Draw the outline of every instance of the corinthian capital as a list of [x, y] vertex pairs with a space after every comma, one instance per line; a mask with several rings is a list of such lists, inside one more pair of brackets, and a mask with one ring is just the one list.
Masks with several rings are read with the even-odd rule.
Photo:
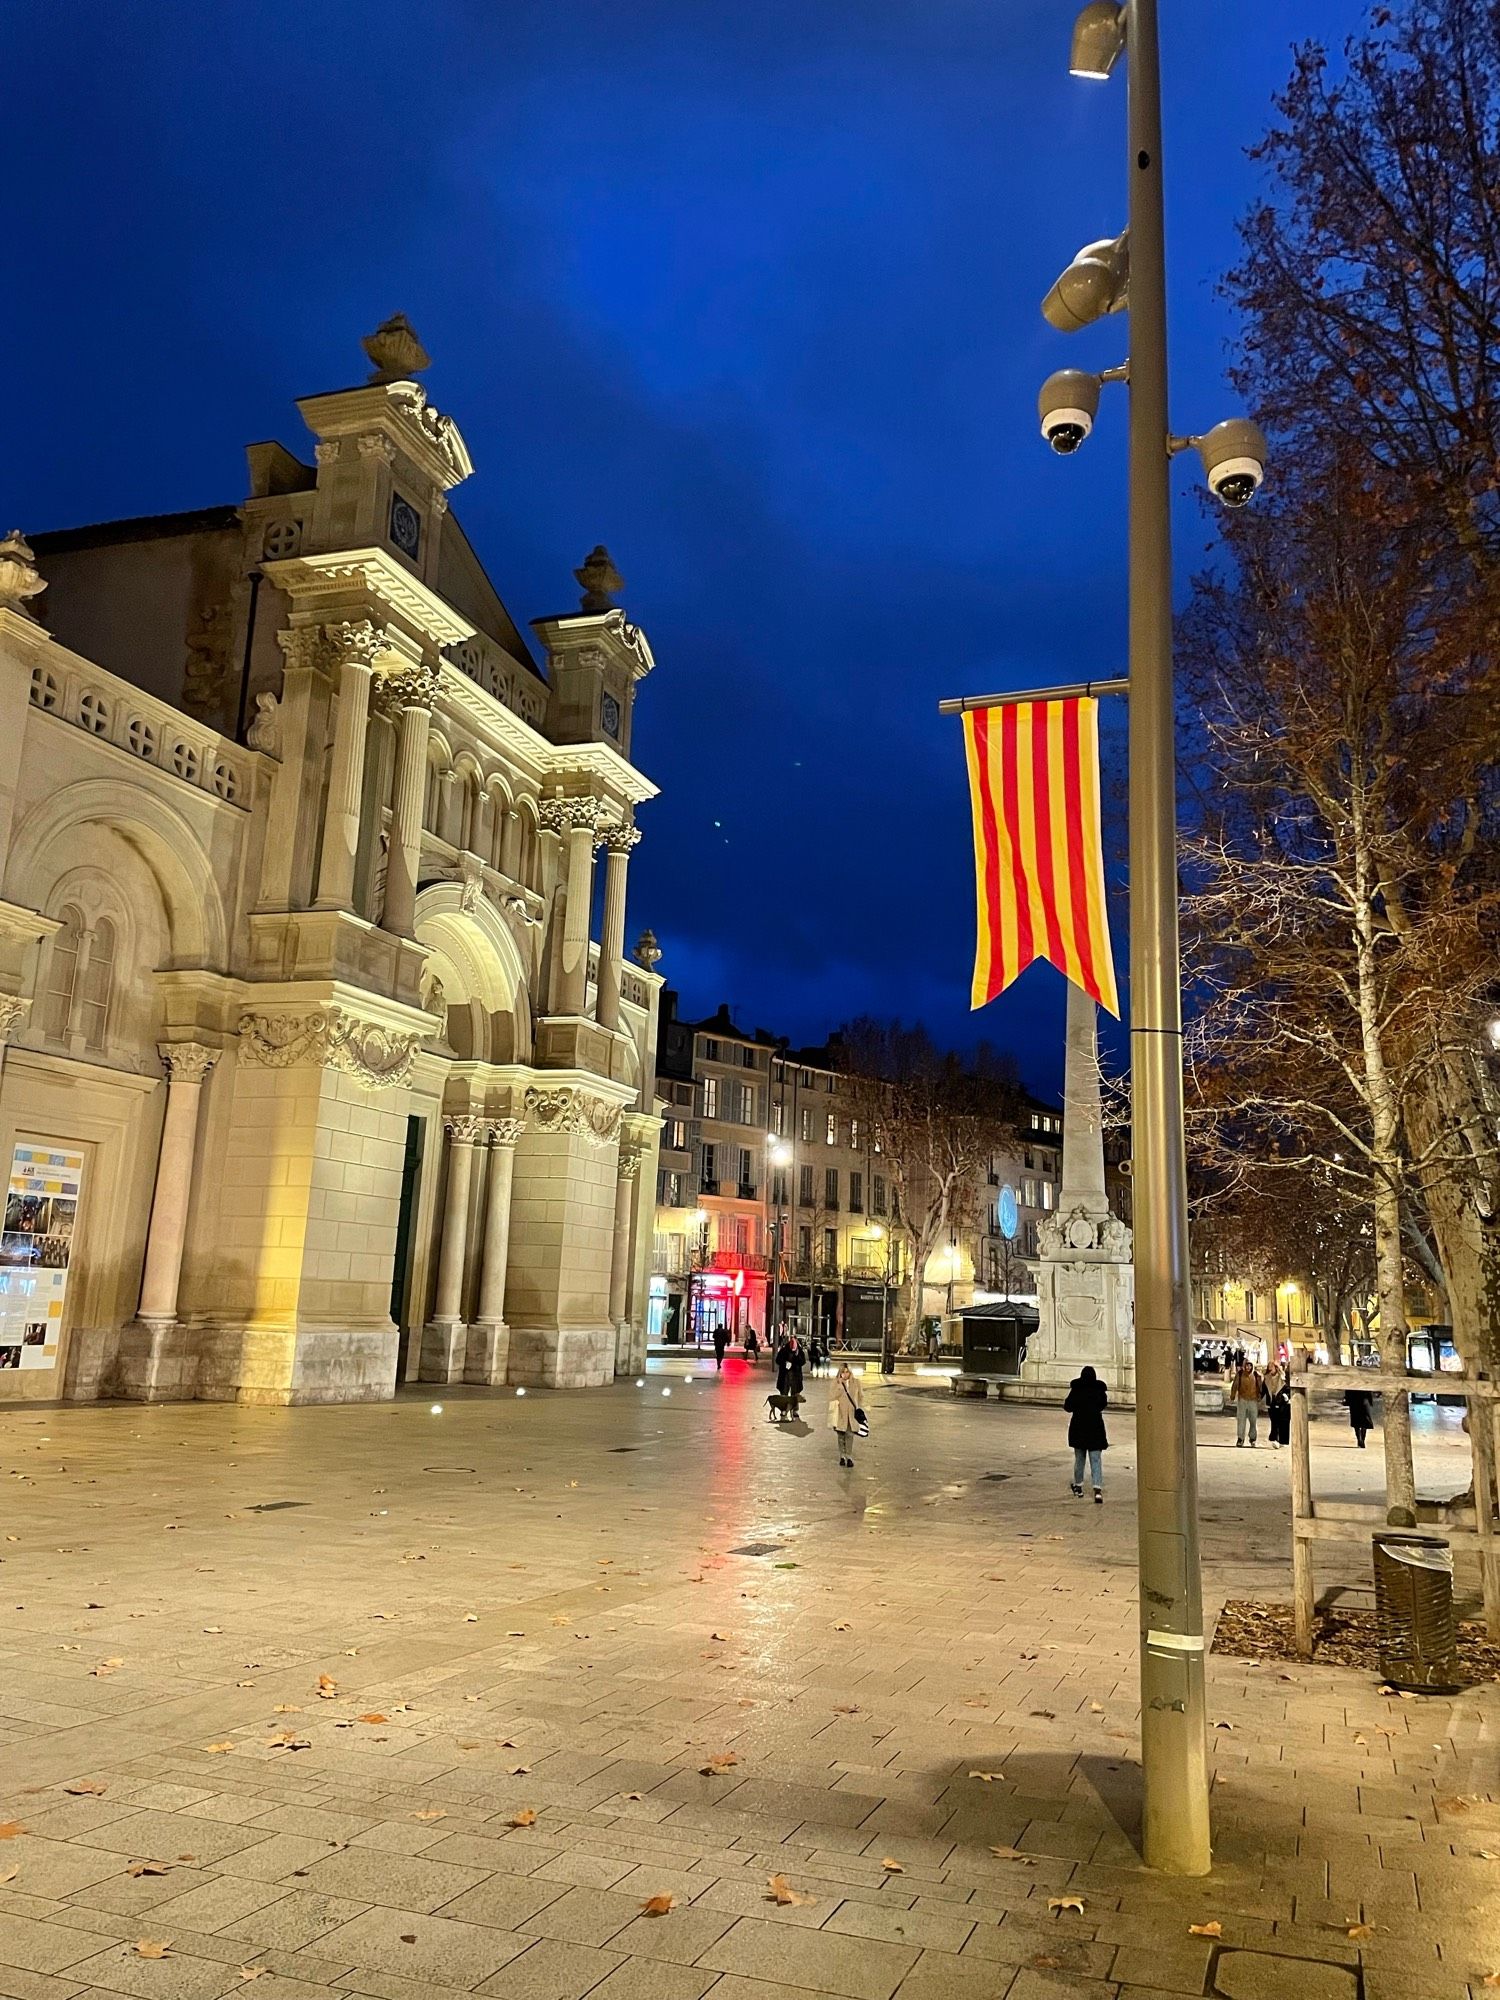
[[575, 829], [593, 830], [598, 826], [601, 812], [601, 802], [593, 796], [543, 799], [539, 807], [539, 820], [543, 831], [564, 834]]
[[608, 852], [628, 855], [641, 839], [641, 831], [631, 823], [619, 823], [604, 829], [601, 836], [601, 844]]
[[525, 1119], [518, 1117], [507, 1116], [491, 1118], [487, 1122], [490, 1136], [494, 1144], [501, 1147], [514, 1147], [525, 1128]]
[[368, 620], [336, 622], [325, 629], [331, 649], [340, 662], [353, 661], [372, 670], [377, 659], [389, 649], [384, 629]]
[[452, 1115], [445, 1118], [445, 1129], [450, 1139], [456, 1143], [472, 1144], [486, 1133], [487, 1122], [483, 1117], [472, 1115]]
[[170, 1081], [201, 1083], [217, 1062], [220, 1053], [218, 1049], [194, 1042], [179, 1042], [159, 1045], [158, 1053], [165, 1072]]
[[393, 720], [398, 720], [402, 711], [411, 708], [431, 709], [435, 702], [438, 686], [437, 669], [423, 665], [400, 672], [381, 676], [375, 685], [376, 708]]
[[320, 626], [307, 626], [286, 629], [277, 633], [277, 640], [289, 668], [304, 669], [327, 668], [332, 662], [333, 655], [324, 629]]

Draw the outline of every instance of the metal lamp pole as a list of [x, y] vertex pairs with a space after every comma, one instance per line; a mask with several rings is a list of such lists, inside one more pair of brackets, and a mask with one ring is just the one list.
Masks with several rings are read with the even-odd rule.
[[1144, 1858], [1148, 1866], [1179, 1874], [1205, 1874], [1211, 1866], [1204, 1654], [1193, 1412], [1176, 843], [1166, 298], [1159, 54], [1156, 0], [1127, 0], [1125, 26], [1129, 103], [1129, 703], [1131, 1035], [1133, 1148], [1137, 1184], [1134, 1239]]

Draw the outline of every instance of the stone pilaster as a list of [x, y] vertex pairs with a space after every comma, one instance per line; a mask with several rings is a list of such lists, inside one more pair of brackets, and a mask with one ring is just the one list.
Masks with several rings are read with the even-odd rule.
[[318, 878], [317, 907], [329, 909], [352, 909], [362, 816], [362, 801], [371, 679], [377, 660], [389, 645], [382, 630], [368, 620], [341, 623], [325, 628], [331, 655], [338, 662], [338, 694]]
[[575, 1017], [583, 1015], [586, 1003], [589, 948], [589, 919], [592, 896], [593, 855], [600, 815], [600, 802], [592, 797], [552, 798], [541, 803], [541, 824], [544, 830], [562, 834], [565, 842], [566, 880], [564, 919], [553, 1011], [562, 1016]]
[[381, 686], [381, 708], [396, 721], [398, 735], [389, 850], [382, 926], [407, 938], [414, 934], [416, 893], [419, 878], [427, 769], [427, 750], [431, 713], [437, 690], [437, 673], [425, 667], [390, 677]]
[[280, 756], [273, 777], [261, 873], [259, 907], [268, 910], [302, 909], [310, 903], [329, 686], [327, 676], [334, 658], [321, 625], [291, 627], [276, 635], [284, 657], [278, 728]]
[[598, 986], [596, 1000], [596, 1020], [601, 1027], [611, 1030], [618, 1029], [624, 950], [627, 871], [630, 853], [641, 837], [638, 829], [629, 823], [606, 829], [602, 837], [607, 856]]

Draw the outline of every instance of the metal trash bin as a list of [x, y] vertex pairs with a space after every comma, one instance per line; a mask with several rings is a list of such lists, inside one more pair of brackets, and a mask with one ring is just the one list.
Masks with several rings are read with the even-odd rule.
[[1459, 1663], [1453, 1597], [1453, 1568], [1451, 1548], [1443, 1538], [1383, 1530], [1373, 1536], [1373, 1562], [1381, 1667], [1390, 1685], [1410, 1690], [1456, 1693], [1464, 1684]]

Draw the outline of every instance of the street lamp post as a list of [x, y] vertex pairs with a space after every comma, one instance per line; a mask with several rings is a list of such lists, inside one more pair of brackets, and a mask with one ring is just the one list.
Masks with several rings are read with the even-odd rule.
[[792, 1147], [783, 1141], [777, 1141], [774, 1134], [768, 1136], [768, 1158], [773, 1171], [773, 1184], [776, 1194], [776, 1214], [772, 1232], [772, 1310], [768, 1341], [769, 1350], [774, 1354], [781, 1322], [781, 1287], [786, 1198], [785, 1176], [794, 1158]]
[[1127, 381], [1129, 397], [1129, 715], [1131, 1015], [1139, 1574], [1144, 1856], [1149, 1866], [1180, 1874], [1205, 1874], [1211, 1866], [1204, 1659], [1194, 1426], [1177, 886], [1169, 464], [1175, 452], [1196, 445], [1212, 492], [1228, 507], [1245, 505], [1264, 476], [1265, 442], [1254, 423], [1234, 419], [1197, 438], [1176, 438], [1169, 426], [1160, 75], [1156, 0], [1088, 0], [1075, 25], [1071, 67], [1076, 75], [1105, 78], [1125, 52], [1128, 84], [1128, 229], [1122, 237], [1086, 245], [1045, 297], [1044, 317], [1068, 332], [1129, 307], [1129, 364], [1094, 375], [1067, 369], [1052, 376], [1039, 397], [1043, 433], [1055, 451], [1071, 455], [1090, 434], [1103, 383]]

